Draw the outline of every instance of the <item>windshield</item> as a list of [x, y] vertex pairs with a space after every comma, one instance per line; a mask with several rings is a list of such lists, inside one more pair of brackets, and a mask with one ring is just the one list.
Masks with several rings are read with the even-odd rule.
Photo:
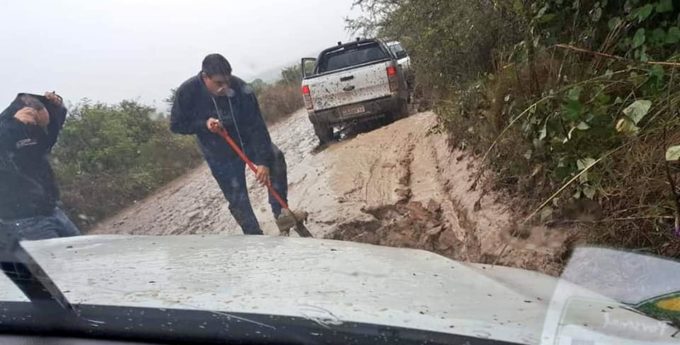
[[676, 0], [583, 1], [383, 0], [237, 1], [29, 0], [7, 2], [0, 13], [0, 189], [0, 345], [7, 334], [193, 343], [389, 343], [576, 345], [680, 344], [680, 54], [680, 3]]
[[375, 42], [368, 42], [370, 43], [358, 44], [344, 47], [325, 53], [322, 57], [318, 66], [318, 72], [323, 73], [346, 68], [352, 66], [361, 65], [376, 61], [383, 60], [389, 57], [387, 54], [381, 47], [379, 43]]

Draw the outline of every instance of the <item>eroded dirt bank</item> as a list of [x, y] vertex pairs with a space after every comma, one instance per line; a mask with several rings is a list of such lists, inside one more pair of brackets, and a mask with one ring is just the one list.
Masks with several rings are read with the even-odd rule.
[[[555, 275], [560, 271], [565, 236], [560, 231], [536, 228], [524, 233], [521, 239], [510, 234], [517, 217], [507, 206], [511, 202], [501, 195], [470, 189], [475, 171], [475, 160], [461, 152], [450, 152], [444, 135], [431, 132], [437, 121], [433, 113], [420, 113], [390, 125], [337, 143], [320, 152], [315, 152], [316, 139], [305, 113], [301, 111], [271, 128], [273, 141], [285, 152], [289, 168], [290, 204], [310, 212], [308, 227], [315, 236], [393, 246], [420, 248], [436, 252], [456, 259], [499, 264], [536, 270]], [[225, 200], [205, 165], [172, 183], [157, 193], [98, 225], [91, 233], [107, 233], [157, 235], [215, 233], [239, 234], [240, 230], [229, 214]], [[271, 217], [264, 189], [251, 186], [250, 197], [263, 230], [270, 235], [279, 234]], [[254, 180], [249, 177], [249, 185], [254, 186]]]

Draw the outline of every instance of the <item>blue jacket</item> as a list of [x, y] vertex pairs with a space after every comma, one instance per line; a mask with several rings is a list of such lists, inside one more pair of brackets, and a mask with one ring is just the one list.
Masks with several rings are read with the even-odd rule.
[[48, 156], [56, 142], [59, 134], [65, 121], [67, 110], [51, 103], [44, 96], [30, 95], [39, 99], [45, 106], [49, 113], [50, 121], [49, 125], [45, 128], [33, 125], [25, 125], [14, 119], [14, 114], [24, 106], [19, 98], [25, 94], [19, 94], [9, 107], [0, 114], [0, 219], [8, 220], [52, 214], [59, 198], [59, 191], [57, 187], [53, 171], [48, 160]]
[[175, 133], [190, 135], [196, 135], [201, 149], [206, 160], [217, 161], [239, 159], [222, 137], [209, 131], [206, 126], [207, 120], [211, 117], [220, 119], [223, 126], [244, 151], [249, 158], [257, 165], [271, 166], [274, 157], [270, 135], [261, 114], [255, 93], [243, 80], [232, 76], [230, 80], [230, 87], [233, 91], [232, 95], [217, 97], [209, 93], [199, 73], [186, 81], [177, 89], [171, 112], [171, 119], [170, 130]]

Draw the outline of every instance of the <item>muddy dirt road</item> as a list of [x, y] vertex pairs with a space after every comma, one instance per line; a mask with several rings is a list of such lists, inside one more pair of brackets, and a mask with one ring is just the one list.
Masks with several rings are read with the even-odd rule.
[[[456, 259], [499, 264], [536, 270], [551, 274], [559, 273], [565, 237], [560, 231], [537, 228], [522, 231], [522, 238], [510, 235], [517, 216], [506, 207], [510, 201], [503, 197], [483, 190], [469, 191], [476, 166], [474, 159], [461, 152], [449, 151], [444, 135], [431, 133], [437, 119], [433, 113], [419, 113], [388, 126], [341, 141], [319, 152], [315, 152], [316, 138], [303, 110], [271, 128], [272, 139], [284, 151], [288, 163], [291, 205], [295, 208], [303, 208], [310, 213], [308, 227], [315, 236], [385, 245], [426, 249]], [[170, 184], [155, 194], [98, 225], [89, 234], [175, 235], [180, 234], [240, 234], [240, 229], [230, 215], [225, 201], [207, 166], [203, 166]], [[263, 230], [269, 235], [278, 235], [267, 201], [266, 192], [249, 176], [251, 200]]]

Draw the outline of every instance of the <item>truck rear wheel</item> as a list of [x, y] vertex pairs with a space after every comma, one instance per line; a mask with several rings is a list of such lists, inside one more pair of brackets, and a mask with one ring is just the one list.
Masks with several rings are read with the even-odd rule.
[[408, 102], [405, 100], [401, 100], [397, 109], [385, 114], [385, 119], [384, 117], [385, 124], [389, 124], [397, 120], [407, 117], [409, 114], [409, 109]]
[[400, 106], [399, 113], [398, 117], [399, 119], [408, 117], [410, 114], [409, 102], [408, 99], [407, 99], [400, 101]]
[[317, 137], [319, 138], [320, 144], [324, 145], [332, 141], [333, 139], [333, 127], [329, 125], [321, 123], [313, 123], [314, 130]]

